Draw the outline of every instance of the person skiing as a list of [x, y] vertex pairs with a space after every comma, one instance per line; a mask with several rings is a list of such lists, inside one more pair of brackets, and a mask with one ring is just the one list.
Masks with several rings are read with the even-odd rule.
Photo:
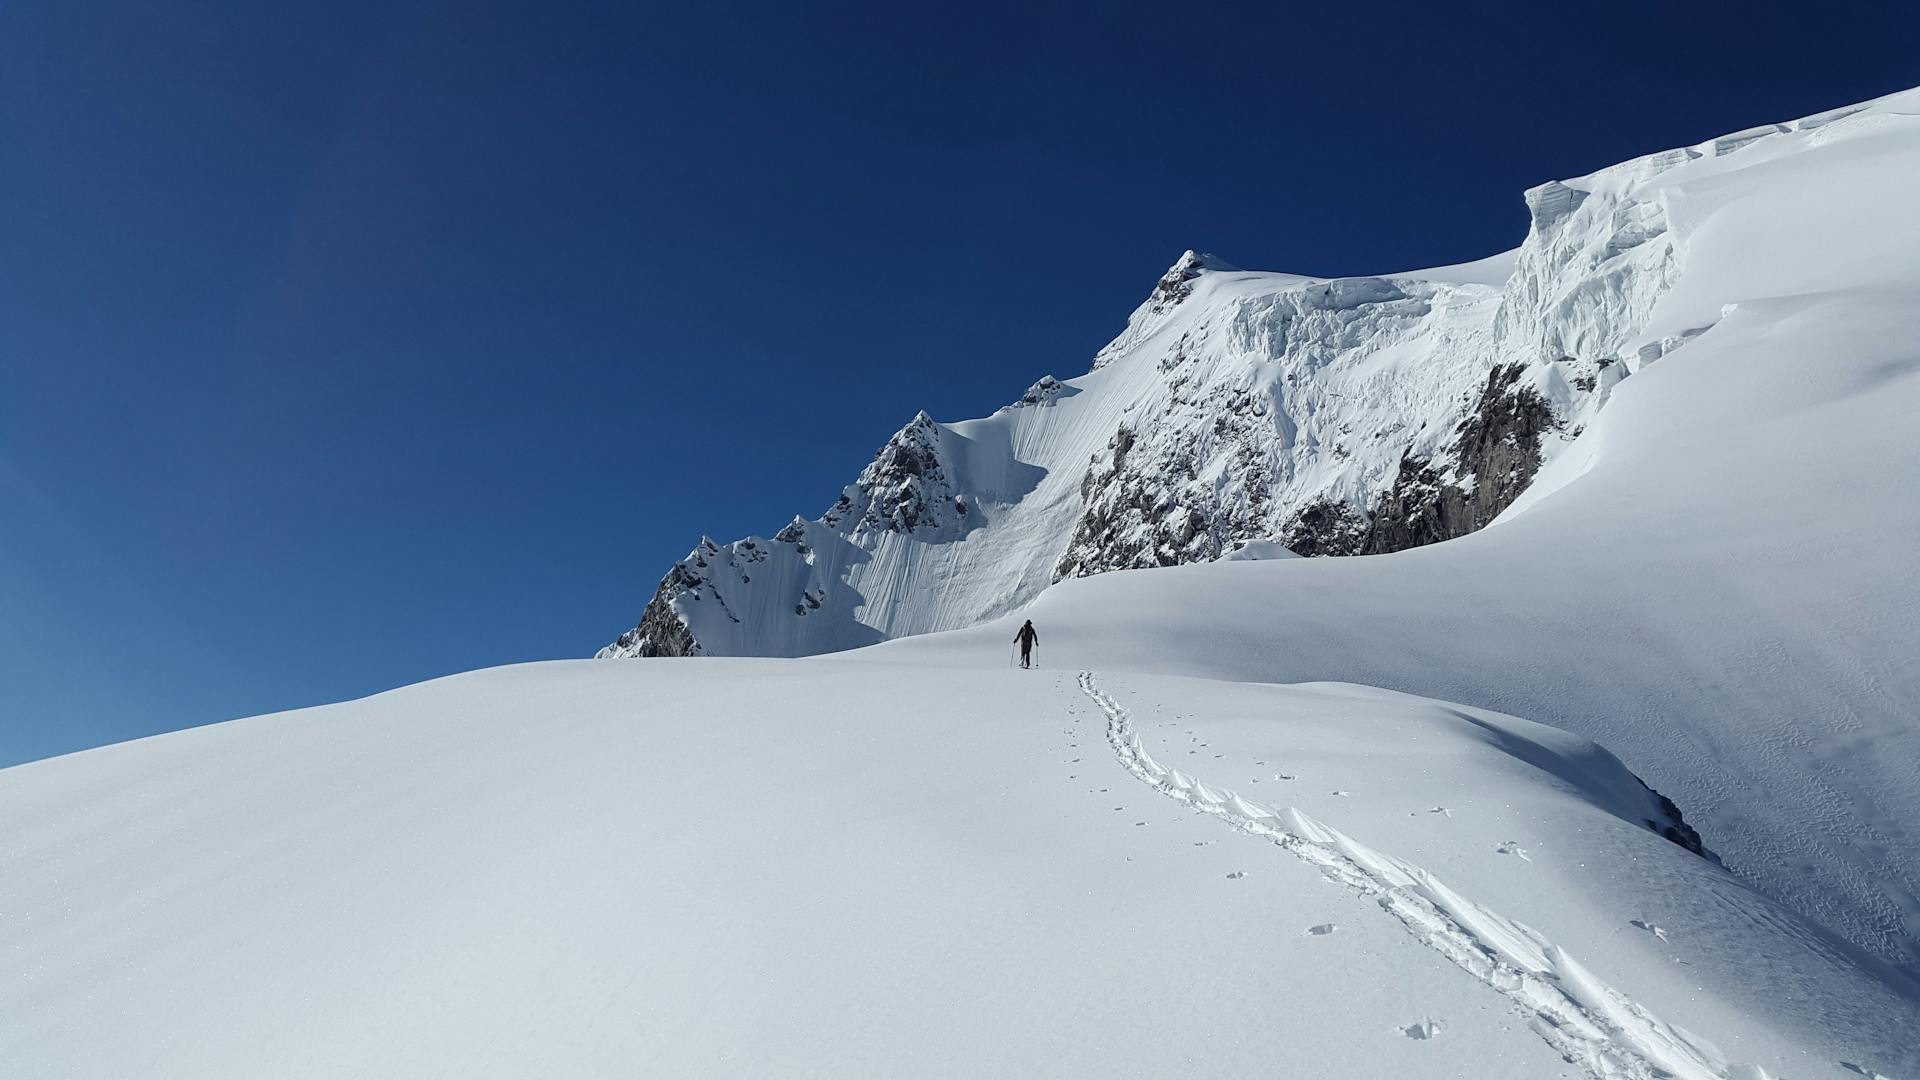
[[1037, 641], [1037, 633], [1031, 620], [1027, 620], [1017, 633], [1014, 640], [1018, 643], [1020, 650], [1020, 665], [1023, 669], [1031, 667], [1031, 656], [1033, 648]]

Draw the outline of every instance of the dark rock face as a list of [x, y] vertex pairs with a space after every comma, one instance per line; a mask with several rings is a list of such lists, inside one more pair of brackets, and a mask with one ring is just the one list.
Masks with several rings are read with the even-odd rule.
[[705, 582], [683, 564], [677, 564], [664, 579], [644, 610], [640, 622], [620, 636], [603, 654], [637, 655], [643, 657], [677, 657], [701, 655], [703, 651], [685, 623], [672, 609], [672, 599], [684, 593], [695, 593]]
[[[1138, 436], [1130, 427], [1122, 426], [1090, 468], [1080, 487], [1084, 510], [1053, 576], [1055, 580], [1116, 570], [1178, 565], [1215, 559], [1247, 540], [1266, 538], [1262, 519], [1268, 503], [1266, 464], [1245, 441], [1236, 444], [1247, 451], [1232, 458], [1240, 479], [1237, 497], [1229, 504], [1222, 504], [1217, 491], [1199, 481], [1191, 447], [1161, 445], [1149, 460], [1142, 460]], [[1213, 437], [1232, 443], [1238, 438], [1236, 424], [1251, 421], [1247, 411], [1228, 408], [1217, 420]]]
[[1065, 553], [1053, 572], [1055, 580], [1088, 575], [1123, 566], [1174, 565], [1178, 560], [1158, 561], [1151, 533], [1163, 510], [1157, 492], [1142, 485], [1126, 485], [1128, 456], [1138, 441], [1130, 427], [1122, 426], [1109, 441], [1105, 454], [1095, 461], [1082, 481], [1080, 491], [1085, 508]]
[[808, 550], [805, 541], [807, 522], [797, 515], [791, 522], [774, 535], [773, 540], [777, 542], [793, 545], [803, 554]]
[[944, 459], [938, 425], [923, 411], [890, 439], [852, 485], [846, 488], [821, 519], [824, 524], [848, 532], [858, 528], [906, 533], [964, 523], [967, 510]]
[[[1517, 385], [1524, 370], [1519, 364], [1498, 366], [1490, 373], [1477, 406], [1460, 425], [1444, 471], [1432, 462], [1404, 457], [1393, 486], [1380, 497], [1360, 551], [1363, 555], [1397, 551], [1462, 536], [1488, 524], [1523, 492], [1541, 466], [1540, 438], [1557, 424], [1551, 404], [1531, 387]], [[1451, 477], [1465, 478], [1465, 487]]]
[[1302, 509], [1284, 526], [1279, 539], [1284, 546], [1302, 556], [1339, 556], [1357, 554], [1363, 549], [1368, 533], [1368, 520], [1345, 503], [1323, 499]]
[[1205, 259], [1197, 253], [1191, 250], [1184, 253], [1157, 283], [1149, 299], [1150, 310], [1156, 314], [1161, 314], [1175, 306], [1188, 297], [1192, 291], [1191, 281], [1198, 277], [1206, 267]]
[[[1092, 463], [1080, 486], [1084, 511], [1054, 572], [1054, 580], [1115, 570], [1175, 565], [1213, 560], [1246, 542], [1273, 538], [1273, 461], [1269, 449], [1275, 427], [1270, 401], [1246, 385], [1225, 385], [1170, 399], [1159, 414], [1146, 422], [1149, 435], [1144, 441], [1132, 426], [1122, 426]], [[1172, 439], [1151, 437], [1165, 431], [1183, 431], [1191, 437]], [[1201, 479], [1199, 460], [1212, 461], [1207, 479]], [[1178, 364], [1181, 350], [1177, 344], [1172, 352]]]
[[1646, 819], [1645, 824], [1648, 829], [1660, 834], [1669, 841], [1717, 864], [1722, 860], [1706, 847], [1698, 831], [1686, 823], [1679, 808], [1672, 800], [1649, 787], [1642, 780], [1642, 784], [1658, 801], [1664, 820]]
[[1008, 407], [1012, 408], [1052, 405], [1065, 392], [1071, 389], [1050, 374], [1037, 381], [1025, 391], [1021, 397]]
[[1305, 557], [1387, 553], [1465, 535], [1491, 522], [1528, 486], [1541, 465], [1541, 439], [1559, 423], [1549, 402], [1530, 385], [1523, 385], [1524, 365], [1510, 363], [1491, 370], [1476, 403], [1456, 428], [1453, 442], [1432, 459], [1403, 456], [1396, 476], [1370, 509], [1323, 497], [1277, 523], [1272, 517], [1270, 469], [1258, 428], [1271, 424], [1267, 412], [1245, 393], [1217, 388], [1200, 405], [1213, 421], [1201, 440], [1214, 449], [1231, 448], [1230, 473], [1238, 479], [1235, 497], [1223, 505], [1212, 485], [1198, 482], [1191, 443], [1143, 445], [1133, 429], [1123, 426], [1091, 465], [1080, 487], [1085, 509], [1055, 571], [1055, 580], [1110, 571], [1206, 561], [1248, 540], [1275, 540]]

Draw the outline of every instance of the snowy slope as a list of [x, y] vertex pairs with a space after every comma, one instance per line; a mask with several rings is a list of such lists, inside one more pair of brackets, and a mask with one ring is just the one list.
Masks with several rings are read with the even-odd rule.
[[[1449, 543], [1377, 557], [1195, 566], [1061, 584], [1029, 608], [1057, 662], [1263, 681], [1339, 679], [1492, 707], [1597, 739], [1679, 803], [1736, 874], [1886, 960], [1920, 963], [1920, 614], [1920, 510], [1911, 493], [1920, 453], [1920, 203], [1909, 197], [1920, 168], [1920, 96], [1908, 94], [1815, 129], [1765, 136], [1724, 157], [1700, 156], [1657, 173], [1602, 173], [1591, 185], [1662, 202], [1684, 241], [1687, 271], [1649, 314], [1649, 340], [1711, 323], [1674, 354], [1622, 383], [1584, 435], [1545, 467], [1530, 491], [1490, 528]], [[873, 651], [875, 659], [966, 659], [951, 641], [898, 641]], [[960, 633], [982, 661], [1004, 648], [1011, 624]]]
[[[1536, 356], [1621, 357], [1605, 370], [1637, 373], [1586, 393], [1559, 361], [1526, 365], [1515, 382], [1550, 402], [1558, 426], [1542, 432], [1540, 473], [1495, 527], [1458, 542], [1378, 557], [1168, 571], [1114, 591], [1070, 581], [1036, 601], [1044, 636], [1070, 662], [1266, 681], [1336, 678], [1486, 706], [1566, 727], [1609, 745], [1686, 806], [1737, 872], [1793, 908], [1890, 961], [1920, 964], [1920, 689], [1908, 658], [1920, 654], [1912, 476], [1920, 474], [1920, 404], [1913, 377], [1920, 323], [1920, 206], [1910, 196], [1920, 165], [1920, 95], [1910, 93], [1648, 157], [1529, 193], [1534, 229], [1512, 260], [1425, 273], [1428, 289], [1455, 288], [1451, 320], [1404, 339], [1428, 350], [1388, 382], [1403, 393], [1454, 353], [1428, 345], [1451, 334], [1535, 344]], [[1233, 340], [1251, 305], [1276, 306], [1312, 282], [1191, 266], [1174, 273], [1074, 394], [973, 423], [1020, 430], [1014, 461], [1067, 460], [1092, 445], [1094, 499], [1083, 499], [1075, 470], [1057, 465], [1007, 518], [1029, 522], [1002, 542], [989, 521], [959, 544], [892, 543], [917, 558], [881, 554], [861, 564], [885, 572], [887, 605], [833, 609], [865, 639], [992, 614], [1045, 584], [1090, 508], [1212, 505], [1226, 471], [1214, 454], [1187, 481], [1167, 456], [1210, 445], [1181, 424], [1153, 423], [1115, 466], [1105, 387], [1134, 379], [1150, 416], [1181, 400], [1152, 350]], [[1333, 484], [1372, 474], [1312, 452], [1329, 435], [1307, 392], [1275, 399], [1268, 417], [1288, 417], [1290, 474]], [[1126, 516], [1087, 550], [1137, 562], [1144, 536], [1154, 560], [1209, 556], [1215, 529], [1196, 528], [1183, 549], [1162, 527], [1187, 511]], [[1472, 500], [1437, 497], [1454, 465], [1397, 469], [1385, 503], [1397, 531]], [[1313, 378], [1363, 372], [1400, 345], [1334, 355]], [[740, 623], [715, 651], [751, 651], [767, 623]], [[1468, 292], [1504, 275], [1502, 298], [1469, 318]], [[1012, 629], [994, 624], [975, 635], [978, 658], [995, 656]], [[1229, 371], [1235, 353], [1214, 350], [1173, 370]], [[920, 657], [918, 642], [898, 641], [875, 654]], [[1516, 418], [1501, 400], [1465, 418]], [[936, 550], [944, 561], [931, 582], [916, 575]], [[804, 652], [817, 643], [791, 637], [777, 651]], [[1431, 392], [1397, 406], [1416, 416]]]
[[1920, 1007], [1905, 984], [1645, 825], [1665, 812], [1618, 760], [1582, 740], [1516, 719], [1354, 686], [1250, 686], [1160, 677], [754, 660], [557, 664], [479, 671], [350, 703], [202, 728], [0, 771], [0, 1057], [8, 1075], [43, 1077], [631, 1076], [1165, 1076], [1175, 1073], [1406, 1077], [1798, 1077], [1915, 1069]]

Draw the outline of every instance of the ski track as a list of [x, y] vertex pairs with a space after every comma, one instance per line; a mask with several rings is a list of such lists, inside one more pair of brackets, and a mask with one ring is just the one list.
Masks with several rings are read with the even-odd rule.
[[1715, 1045], [1657, 1017], [1637, 1002], [1606, 984], [1542, 934], [1464, 897], [1416, 865], [1365, 846], [1293, 807], [1275, 810], [1162, 765], [1145, 752], [1127, 709], [1097, 687], [1092, 671], [1080, 673], [1078, 686], [1107, 715], [1107, 738], [1125, 768], [1159, 793], [1226, 820], [1238, 830], [1269, 840], [1395, 917], [1413, 936], [1519, 1006], [1530, 1018], [1529, 1026], [1567, 1060], [1598, 1080], [1765, 1080], [1776, 1075], [1752, 1065], [1730, 1065]]

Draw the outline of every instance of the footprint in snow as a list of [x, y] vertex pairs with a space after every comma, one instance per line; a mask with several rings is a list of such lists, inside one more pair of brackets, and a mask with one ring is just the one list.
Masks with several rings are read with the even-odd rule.
[[1442, 1030], [1441, 1024], [1429, 1018], [1420, 1022], [1398, 1029], [1408, 1038], [1422, 1041], [1434, 1039]]
[[1667, 940], [1667, 934], [1663, 927], [1638, 919], [1630, 920], [1630, 925], [1651, 934], [1661, 941]]
[[1337, 924], [1331, 923], [1323, 923], [1311, 926], [1306, 930], [1306, 934], [1313, 936], [1324, 936], [1334, 934], [1337, 930]]
[[1226, 877], [1231, 880], [1236, 880], [1241, 879], [1247, 876], [1246, 872], [1237, 870], [1226, 874]]
[[1207, 846], [1215, 842], [1211, 840], [1194, 841], [1192, 845], [1198, 847]]
[[1273, 779], [1277, 781], [1291, 781], [1297, 778], [1294, 774], [1275, 773]]
[[1427, 812], [1430, 814], [1439, 814], [1449, 818], [1453, 817], [1450, 808], [1440, 807], [1434, 807]]
[[1500, 844], [1496, 849], [1496, 853], [1513, 855], [1524, 861], [1531, 862], [1531, 858], [1525, 850], [1516, 841], [1510, 841]]
[[1328, 793], [1332, 797], [1351, 797], [1351, 792], [1336, 789]]

